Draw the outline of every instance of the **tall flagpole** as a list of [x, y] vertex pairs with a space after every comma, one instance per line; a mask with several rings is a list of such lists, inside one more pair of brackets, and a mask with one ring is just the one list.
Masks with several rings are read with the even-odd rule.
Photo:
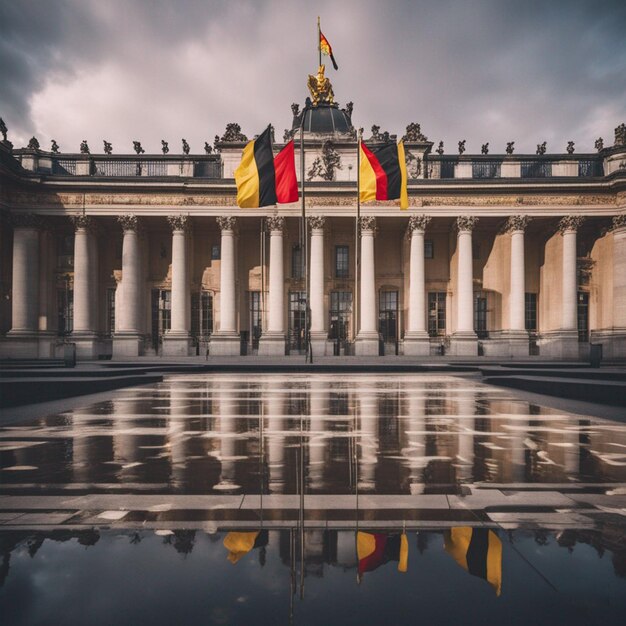
[[306, 108], [302, 115], [302, 119], [300, 127], [300, 156], [301, 198], [301, 220], [302, 220], [301, 233], [302, 238], [301, 245], [301, 252], [304, 263], [305, 285], [305, 302], [304, 333], [305, 362], [307, 362], [310, 353], [312, 358], [312, 354], [310, 345], [309, 312], [310, 311], [309, 276], [308, 241], [308, 232], [306, 218], [305, 191], [305, 173], [304, 150], [304, 142], [303, 131], [305, 114]]
[[357, 155], [357, 209], [355, 225], [355, 276], [354, 312], [354, 334], [355, 340], [359, 329], [358, 315], [359, 311], [359, 293], [358, 289], [359, 285], [360, 243], [359, 231], [360, 219], [360, 160], [362, 136], [362, 128], [358, 132]]
[[321, 33], [320, 18], [319, 15], [317, 20], [318, 30], [318, 66], [322, 66], [322, 61], [321, 56], [322, 58], [321, 47]]

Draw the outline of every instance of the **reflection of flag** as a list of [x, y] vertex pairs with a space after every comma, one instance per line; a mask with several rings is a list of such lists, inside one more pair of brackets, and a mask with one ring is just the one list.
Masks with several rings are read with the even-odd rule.
[[267, 206], [279, 203], [289, 203], [298, 201], [298, 188], [296, 178], [294, 144], [292, 139], [274, 159], [272, 150], [271, 131], [270, 126], [254, 140], [248, 143], [244, 149], [241, 162], [234, 174], [237, 187], [237, 203], [240, 208], [254, 208]]
[[445, 532], [444, 537], [445, 550], [454, 558], [457, 563], [472, 575], [482, 578], [490, 583], [499, 596], [501, 592], [502, 578], [502, 545], [500, 540], [494, 532], [485, 528], [457, 527]]
[[319, 32], [320, 38], [320, 49], [322, 53], [330, 57], [332, 63], [335, 70], [338, 70], [338, 66], [333, 55], [332, 48], [330, 44], [324, 35], [323, 35], [321, 31]]
[[377, 569], [380, 566], [390, 561], [398, 561], [398, 571], [402, 572], [406, 572], [408, 567], [408, 541], [405, 533], [388, 535], [380, 533], [368, 533], [359, 531], [357, 534], [357, 540], [358, 572], [360, 574]]
[[229, 532], [224, 539], [224, 546], [229, 550], [228, 559], [233, 564], [237, 563], [242, 557], [253, 549], [267, 545], [268, 541], [267, 531], [253, 531], [251, 532]]
[[364, 202], [375, 200], [389, 200], [400, 199], [400, 209], [408, 209], [407, 176], [405, 156], [403, 141], [397, 143], [388, 143], [371, 150], [361, 141], [359, 184], [360, 201]]

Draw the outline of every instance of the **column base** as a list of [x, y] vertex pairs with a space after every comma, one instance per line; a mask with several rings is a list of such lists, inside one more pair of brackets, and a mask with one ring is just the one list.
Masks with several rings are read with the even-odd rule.
[[94, 333], [85, 332], [77, 333], [79, 332], [70, 334], [70, 342], [75, 344], [76, 348], [76, 358], [80, 360], [92, 360], [97, 359], [100, 353], [100, 344], [98, 336]]
[[143, 338], [141, 335], [133, 333], [116, 333], [113, 337], [113, 358], [123, 357], [133, 357], [142, 356], [144, 351], [144, 343]]
[[530, 355], [529, 344], [529, 334], [525, 331], [505, 331], [507, 330], [496, 333], [490, 333], [490, 338], [482, 342], [484, 356], [496, 356], [513, 358], [526, 357]]
[[239, 335], [235, 333], [222, 333], [218, 332], [211, 335], [209, 347], [209, 356], [239, 356], [241, 353], [241, 340]]
[[378, 333], [374, 332], [360, 332], [355, 339], [355, 356], [379, 356], [379, 340]]
[[455, 356], [478, 356], [478, 342], [477, 335], [472, 331], [462, 331], [451, 334], [449, 354]]
[[163, 356], [190, 356], [191, 338], [187, 332], [168, 332], [163, 336], [162, 353]]
[[7, 333], [6, 337], [2, 343], [2, 348], [1, 353], [3, 357], [11, 359], [36, 359], [40, 357], [39, 350], [39, 332], [12, 330]]
[[430, 339], [428, 334], [424, 331], [407, 331], [404, 336], [403, 343], [403, 352], [405, 356], [426, 356], [430, 355]]
[[284, 334], [280, 333], [263, 333], [259, 341], [258, 356], [285, 356], [286, 352], [286, 339]]
[[540, 354], [543, 357], [565, 360], [579, 360], [580, 356], [580, 345], [578, 339], [578, 333], [574, 330], [558, 330], [546, 333], [542, 333], [541, 337], [537, 342]]

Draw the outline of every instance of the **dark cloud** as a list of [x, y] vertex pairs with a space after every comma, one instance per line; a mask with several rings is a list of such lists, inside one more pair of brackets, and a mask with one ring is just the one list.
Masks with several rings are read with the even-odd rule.
[[335, 51], [341, 70], [330, 73], [339, 102], [355, 101], [354, 123], [368, 128], [374, 123], [399, 134], [410, 121], [418, 121], [431, 140], [444, 139], [450, 152], [458, 140], [466, 137], [470, 153], [489, 140], [494, 151], [502, 151], [506, 141], [515, 140], [519, 150], [531, 151], [537, 142], [548, 140], [550, 150], [562, 151], [568, 139], [576, 140], [579, 151], [591, 149], [598, 134], [610, 140], [614, 126], [626, 119], [626, 3], [620, 1], [538, 0], [431, 1], [319, 0], [315, 3], [280, 0], [224, 2], [204, 0], [99, 1], [75, 0], [0, 0], [0, 111], [16, 144], [23, 144], [35, 133], [45, 146], [52, 136], [67, 150], [76, 150], [84, 137], [99, 151], [104, 137], [113, 142], [116, 153], [130, 150], [132, 139], [141, 139], [148, 150], [157, 150], [162, 137], [178, 145], [184, 135], [197, 151], [230, 121], [238, 121], [251, 136], [271, 120], [279, 131], [290, 124], [289, 103], [306, 98], [305, 78], [316, 69], [316, 16], [322, 16], [323, 28]]

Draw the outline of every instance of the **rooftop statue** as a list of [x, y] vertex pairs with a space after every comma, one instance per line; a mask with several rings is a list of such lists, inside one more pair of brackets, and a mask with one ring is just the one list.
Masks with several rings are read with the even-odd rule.
[[103, 145], [104, 153], [108, 155], [111, 155], [112, 153], [112, 143], [105, 140], [103, 140]]
[[[230, 122], [232, 123], [227, 123], [224, 134], [219, 141], [222, 142], [247, 142], [248, 140], [247, 136], [241, 132], [241, 126], [237, 123]], [[216, 135], [216, 140], [218, 139]]]
[[616, 128], [615, 129], [615, 137], [614, 146], [626, 146], [626, 124], [623, 123]]
[[211, 154], [212, 150], [212, 147], [205, 141], [204, 145], [204, 149], [206, 154]]
[[59, 146], [56, 140], [52, 139], [51, 142], [51, 152], [55, 154], [58, 154], [59, 152]]
[[165, 140], [161, 140], [162, 148], [162, 153], [165, 154], [169, 153], [169, 144]]
[[512, 142], [507, 142], [506, 150], [506, 154], [511, 155], [512, 155], [514, 151], [514, 147], [515, 141], [510, 141]]
[[190, 151], [190, 147], [188, 143], [184, 137], [182, 140], [182, 149], [184, 154], [187, 155], [188, 155]]
[[575, 150], [575, 142], [573, 141], [568, 141], [567, 147], [566, 149], [568, 154], [573, 154]]
[[39, 142], [36, 137], [33, 136], [30, 140], [27, 147], [29, 149], [35, 150], [39, 150], [40, 146]]
[[603, 138], [601, 137], [599, 137], [595, 142], [594, 146], [598, 152], [602, 151], [604, 147], [603, 142]]
[[133, 141], [133, 148], [137, 154], [141, 154], [146, 152], [145, 151], [141, 145], [141, 142], [137, 141]]
[[466, 140], [465, 139], [458, 142], [458, 150], [460, 155], [461, 155], [465, 152], [466, 148], [465, 146], [466, 142]]
[[90, 154], [90, 150], [88, 144], [86, 140], [82, 140], [82, 141], [80, 145], [80, 153], [83, 154]]
[[417, 123], [413, 122], [408, 124], [406, 128], [406, 133], [403, 138], [404, 141], [412, 143], [423, 142], [428, 141], [428, 139], [421, 131], [421, 126]]
[[444, 142], [442, 141], [440, 141], [438, 145], [437, 151], [436, 149], [437, 154], [442, 155], [444, 154]]
[[8, 130], [6, 125], [3, 119], [1, 117], [0, 120], [0, 133], [2, 133], [3, 137], [3, 141], [7, 141], [7, 134]]
[[544, 155], [546, 152], [547, 146], [547, 142], [545, 141], [541, 144], [537, 144], [537, 148], [536, 153], [538, 155]]
[[325, 69], [325, 65], [320, 65], [316, 76], [312, 75], [309, 75], [307, 84], [312, 97], [313, 106], [317, 106], [321, 103], [330, 104], [334, 104], [334, 93], [329, 79], [324, 75]]
[[481, 153], [486, 155], [489, 151], [489, 142], [482, 144], [481, 149]]

